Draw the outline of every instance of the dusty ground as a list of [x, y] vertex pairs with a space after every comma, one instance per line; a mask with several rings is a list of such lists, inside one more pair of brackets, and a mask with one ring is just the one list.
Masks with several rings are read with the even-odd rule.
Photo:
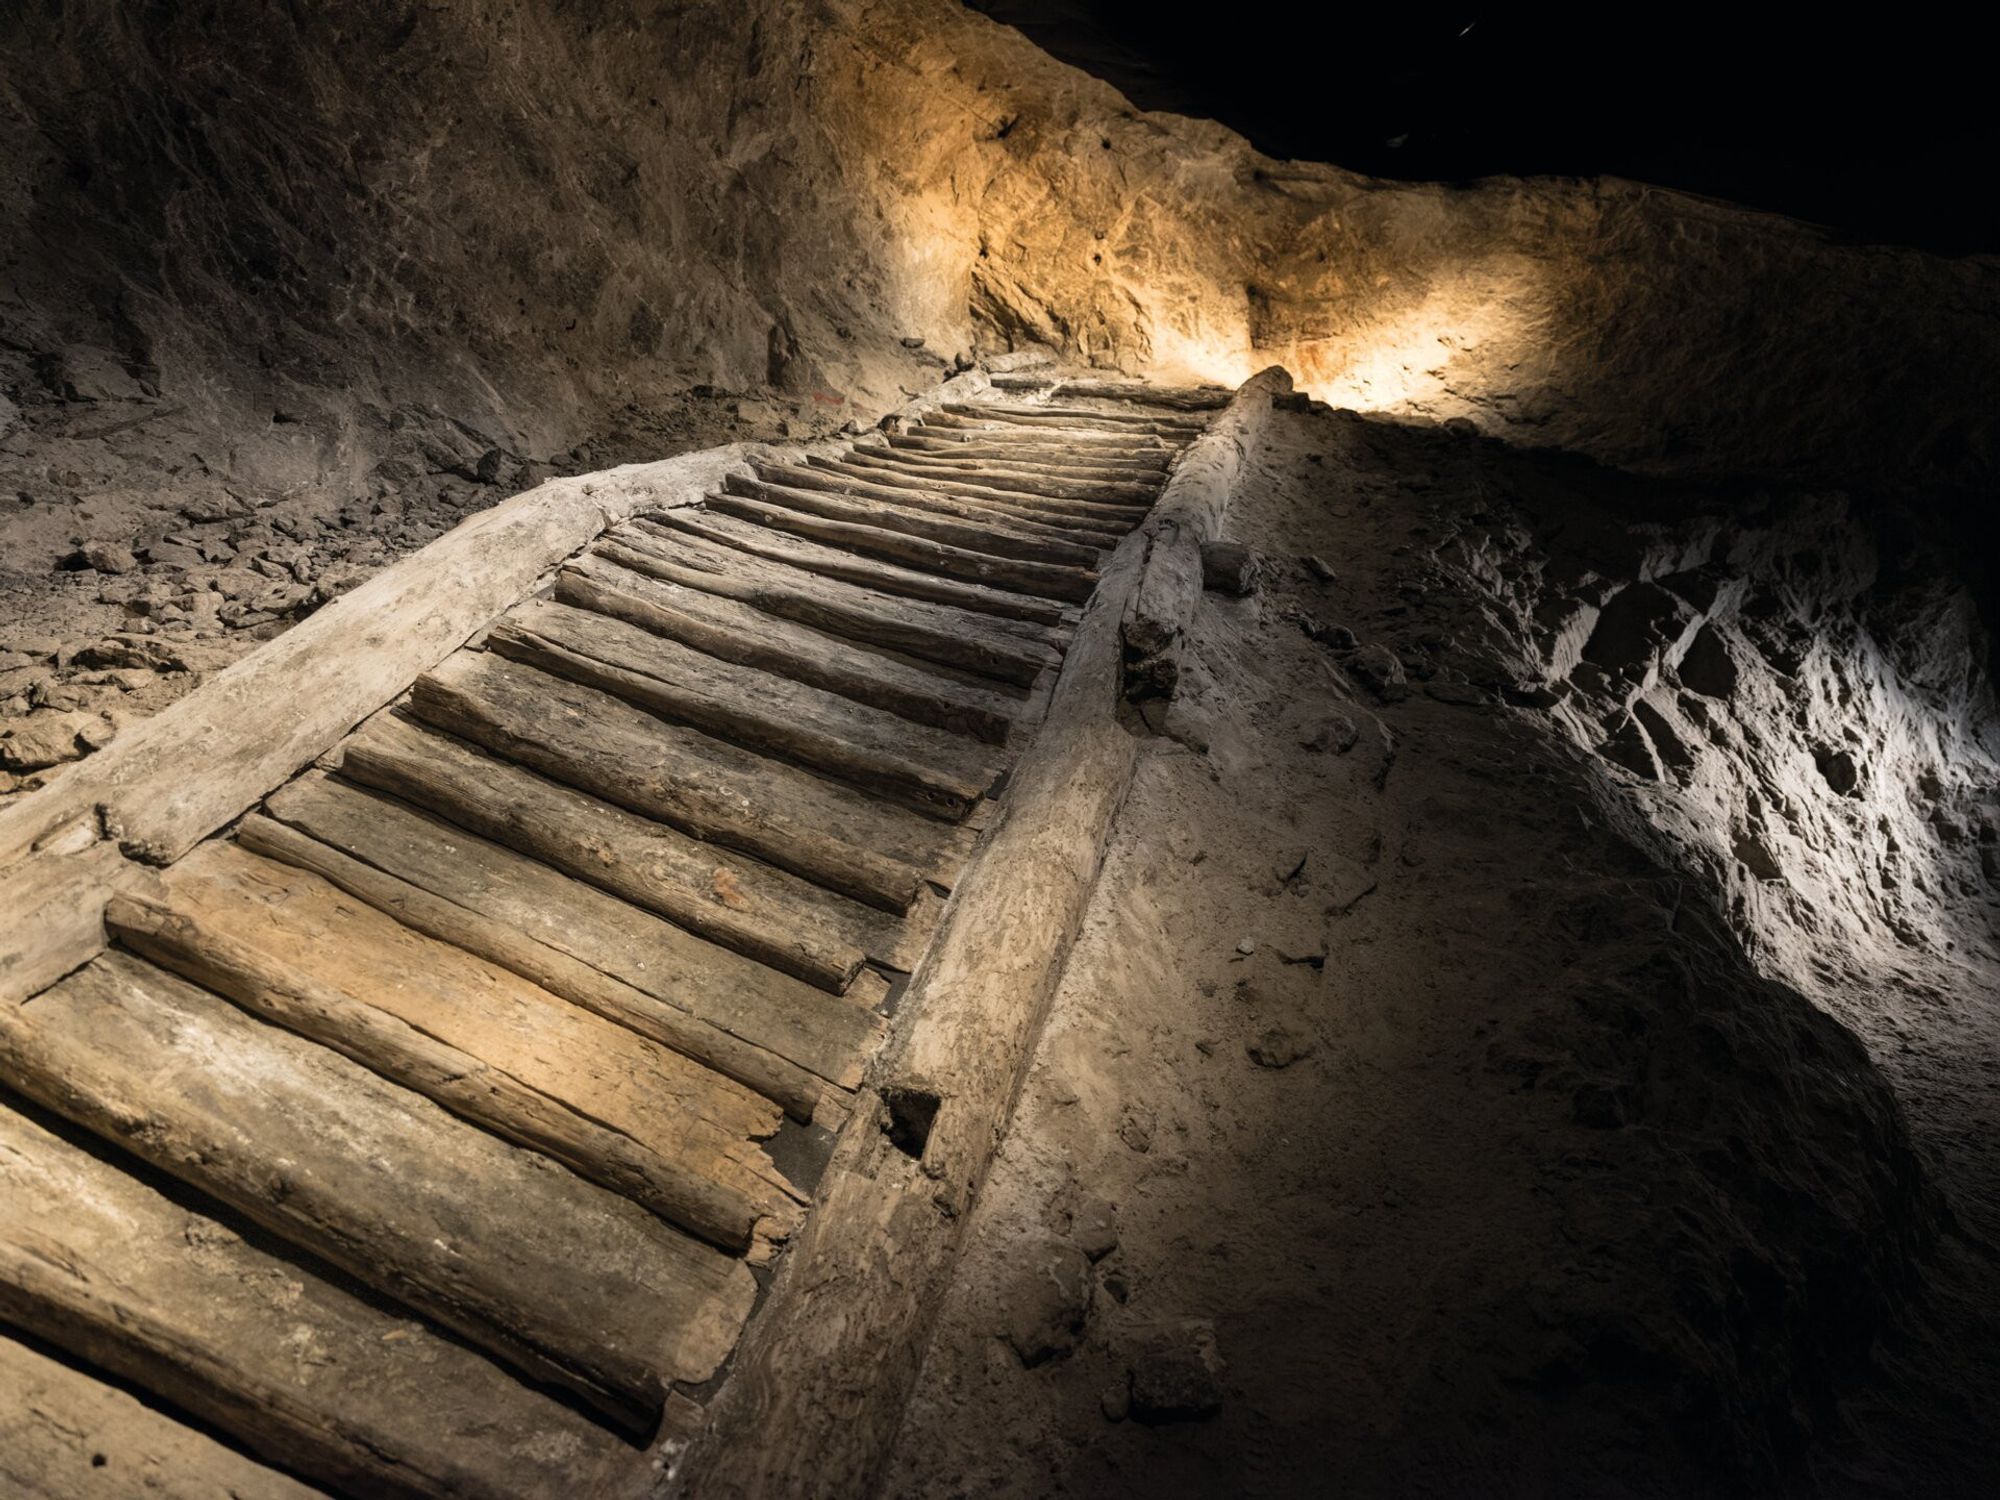
[[[1230, 529], [1271, 554], [1262, 593], [1244, 602], [1206, 596], [1188, 698], [1150, 742], [897, 1448], [891, 1494], [957, 1495], [1976, 1493], [1993, 1466], [1994, 1266], [1983, 1211], [1991, 1102], [1992, 882], [1969, 835], [1905, 848], [1903, 884], [1881, 885], [1853, 839], [1764, 891], [1761, 907], [1732, 899], [1744, 872], [1705, 867], [1695, 836], [1761, 781], [1788, 789], [1791, 826], [1810, 830], [1847, 813], [1811, 758], [1814, 673], [1781, 679], [1749, 642], [1789, 617], [1759, 601], [1775, 576], [1873, 686], [1902, 693], [1928, 754], [1956, 755], [1950, 789], [1915, 751], [1874, 764], [1872, 797], [1949, 801], [1990, 769], [1991, 701], [1960, 659], [1942, 696], [1903, 674], [1868, 633], [1870, 590], [1836, 586], [1751, 524], [1731, 536], [1702, 520], [1703, 499], [1425, 428], [1397, 429], [1324, 413], [1281, 416], [1269, 468], [1240, 495]], [[1629, 772], [1579, 726], [1617, 695], [1576, 666], [1616, 654], [1592, 617], [1562, 651], [1553, 599], [1616, 596], [1661, 546], [1686, 568], [1707, 558], [1754, 608], [1710, 607], [1741, 661], [1741, 691], [1710, 703], [1718, 776]], [[1820, 889], [1907, 904], [1948, 885], [1955, 948], [1800, 928]], [[1649, 636], [1655, 656], [1632, 680], [1678, 713], [1680, 658]], [[1808, 1000], [1773, 956], [1804, 947], [1839, 979]], [[1854, 526], [1818, 515], [1802, 534], [1832, 552]], [[1560, 563], [1595, 546], [1604, 573]], [[1911, 1025], [1925, 1006], [1962, 1024]]]
[[553, 475], [583, 472], [746, 440], [816, 437], [835, 429], [849, 415], [764, 389], [744, 395], [707, 386], [664, 392], [617, 415], [600, 433], [558, 454], [518, 455], [443, 420], [412, 421], [406, 438], [356, 483], [325, 473], [287, 494], [229, 481], [201, 466], [193, 431], [179, 433], [159, 397], [120, 372], [92, 386], [39, 386], [10, 434], [0, 434], [0, 802], [35, 786], [329, 600], [479, 510]]

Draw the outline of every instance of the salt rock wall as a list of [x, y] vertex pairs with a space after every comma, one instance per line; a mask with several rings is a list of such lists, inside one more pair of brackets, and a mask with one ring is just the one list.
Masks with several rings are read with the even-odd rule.
[[[1617, 463], [1721, 472], [1836, 474], [1847, 484], [1983, 479], [1994, 456], [1994, 415], [1978, 397], [2000, 376], [2000, 268], [1833, 244], [1797, 225], [1630, 184], [1496, 181], [1459, 188], [1378, 183], [1329, 167], [1270, 161], [1220, 126], [1134, 111], [1120, 96], [951, 0], [767, 0], [736, 6], [633, 0], [562, 8], [492, 0], [276, 8], [232, 0], [147, 8], [90, 0], [16, 14], [0, 41], [1, 262], [0, 463], [49, 501], [119, 486], [271, 492], [353, 484], [399, 447], [466, 464], [546, 454], [576, 440], [607, 407], [686, 381], [773, 386], [868, 414], [969, 346], [1040, 341], [1107, 364], [1237, 378], [1279, 361], [1334, 405], [1468, 419], [1519, 441], [1581, 449]], [[151, 474], [137, 438], [104, 448], [106, 428], [135, 418], [160, 435]], [[53, 405], [76, 420], [32, 420]]]

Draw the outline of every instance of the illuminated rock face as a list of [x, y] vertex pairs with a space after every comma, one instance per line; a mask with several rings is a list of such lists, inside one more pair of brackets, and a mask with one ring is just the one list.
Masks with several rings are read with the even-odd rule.
[[1694, 471], [1838, 474], [1843, 482], [1961, 476], [1991, 460], [2000, 276], [1993, 263], [1837, 247], [1794, 224], [1631, 184], [1498, 180], [1464, 189], [1376, 183], [1330, 167], [1269, 161], [1214, 124], [1134, 113], [1119, 95], [949, 0], [674, 8], [631, 1], [594, 18], [476, 0], [278, 15], [237, 1], [142, 19], [104, 0], [17, 24], [0, 47], [13, 97], [0, 235], [15, 271], [7, 317], [30, 353], [8, 354], [5, 385], [37, 389], [55, 362], [160, 393], [231, 436], [202, 457], [256, 488], [337, 481], [394, 446], [389, 413], [429, 404], [524, 452], [556, 448], [605, 409], [687, 378], [880, 409], [964, 347], [1039, 340], [1104, 363], [1237, 380], [1276, 361], [1335, 406], [1472, 420], [1487, 431], [1642, 466]]

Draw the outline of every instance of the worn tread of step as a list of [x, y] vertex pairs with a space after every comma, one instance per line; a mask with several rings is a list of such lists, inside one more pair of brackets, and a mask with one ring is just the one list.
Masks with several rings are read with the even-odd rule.
[[969, 735], [989, 745], [1005, 746], [1024, 705], [1007, 695], [760, 610], [751, 605], [618, 566], [609, 559], [586, 555], [558, 575], [554, 596], [561, 602], [613, 615], [717, 657], [780, 674], [931, 727]]
[[[694, 837], [739, 850], [867, 904], [900, 914], [911, 906], [921, 882], [935, 872], [948, 886], [964, 853], [954, 828], [735, 745], [656, 718], [624, 700], [488, 652], [459, 652], [413, 684], [409, 710], [420, 720], [570, 786], [679, 828]], [[583, 598], [561, 601], [589, 607]]]
[[1007, 494], [895, 468], [853, 462], [849, 457], [810, 456], [810, 468], [844, 484], [849, 491], [902, 495], [898, 505], [918, 505], [936, 512], [982, 523], [990, 519], [1035, 536], [1075, 543], [1093, 551], [1107, 550], [1144, 515], [1144, 506], [1107, 507], [1094, 513], [1079, 502]]
[[[322, 1493], [253, 1460], [154, 1409], [124, 1391], [11, 1338], [0, 1335], [0, 1492], [16, 1500], [326, 1500]], [[10, 1192], [9, 1207], [21, 1212]]]
[[[957, 823], [995, 785], [1008, 760], [1006, 752], [962, 736], [918, 724], [791, 679], [716, 658], [622, 620], [548, 600], [535, 600], [511, 610], [488, 636], [488, 648], [547, 669], [561, 661], [561, 675], [625, 696], [633, 673], [648, 681], [640, 707], [763, 754], [773, 755], [850, 782], [929, 816]], [[575, 676], [575, 656], [588, 657], [623, 674], [613, 690], [602, 672]]]
[[929, 507], [916, 504], [908, 493], [890, 485], [837, 474], [809, 463], [805, 465], [759, 465], [756, 479], [732, 473], [723, 484], [727, 492], [837, 520], [892, 530], [1000, 558], [1085, 569], [1095, 566], [1099, 548], [1079, 541], [1044, 523], [1013, 518], [969, 505], [956, 505], [939, 498]]
[[778, 1106], [698, 1063], [548, 992], [517, 974], [411, 929], [309, 872], [213, 841], [168, 870], [160, 900], [114, 900], [107, 920], [115, 935], [150, 960], [266, 1019], [311, 1037], [479, 1126], [558, 1160], [689, 1230], [734, 1250], [747, 1248], [765, 1218], [786, 1232], [797, 1193], [754, 1143], [776, 1132]]
[[754, 498], [738, 492], [711, 494], [704, 499], [706, 509], [814, 540], [960, 580], [1081, 604], [1096, 587], [1097, 573], [1077, 566], [1036, 562], [969, 549], [915, 533], [827, 515], [830, 497], [738, 480], [738, 491], [754, 486], [772, 498]]
[[[731, 586], [729, 596], [880, 649], [893, 649], [1023, 686], [1060, 661], [1071, 612], [1060, 603], [1023, 593], [946, 578], [855, 553], [710, 510], [681, 510], [643, 517], [610, 532], [594, 551], [603, 553], [607, 544], [641, 548], [700, 574], [705, 581], [689, 585], [717, 592], [712, 582]], [[747, 598], [742, 590], [762, 588], [771, 602]]]
[[129, 955], [105, 954], [30, 1002], [0, 1011], [0, 1051], [14, 1087], [392, 1296], [424, 1312], [532, 1374], [568, 1385], [620, 1420], [642, 1427], [659, 1411], [662, 1380], [705, 1381], [732, 1348], [755, 1296], [748, 1268], [549, 1160], [460, 1121], [431, 1102], [312, 1042], [254, 1020], [229, 1003]]
[[377, 792], [314, 773], [271, 796], [271, 815], [356, 859], [486, 918], [507, 925], [659, 1001], [849, 1089], [860, 1082], [861, 1060], [878, 1041], [883, 1023], [865, 1007], [880, 996], [873, 984], [854, 1003], [682, 930], [647, 911], [506, 846], [464, 831]]
[[368, 722], [340, 747], [340, 774], [424, 808], [458, 826], [542, 860], [573, 877], [645, 907], [700, 935], [829, 990], [843, 991], [874, 948], [894, 948], [900, 922], [752, 859], [730, 853], [435, 732], [383, 713]]

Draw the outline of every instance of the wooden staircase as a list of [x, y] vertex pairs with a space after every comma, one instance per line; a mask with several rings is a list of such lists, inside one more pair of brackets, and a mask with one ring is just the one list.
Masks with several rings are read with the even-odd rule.
[[[699, 501], [623, 518], [236, 821], [155, 871], [100, 892], [102, 951], [34, 993], [0, 1000], [0, 1320], [0, 1366], [21, 1372], [0, 1402], [0, 1488], [58, 1496], [136, 1493], [170, 1467], [168, 1494], [302, 1494], [226, 1444], [337, 1494], [486, 1497], [641, 1493], [649, 1476], [643, 1445], [693, 1433], [862, 1083], [896, 1002], [1032, 740], [1103, 557], [1143, 520], [1179, 457], [1228, 394], [1016, 375], [840, 449], [752, 461]], [[123, 1396], [102, 1375], [158, 1404], [112, 1421]]]

